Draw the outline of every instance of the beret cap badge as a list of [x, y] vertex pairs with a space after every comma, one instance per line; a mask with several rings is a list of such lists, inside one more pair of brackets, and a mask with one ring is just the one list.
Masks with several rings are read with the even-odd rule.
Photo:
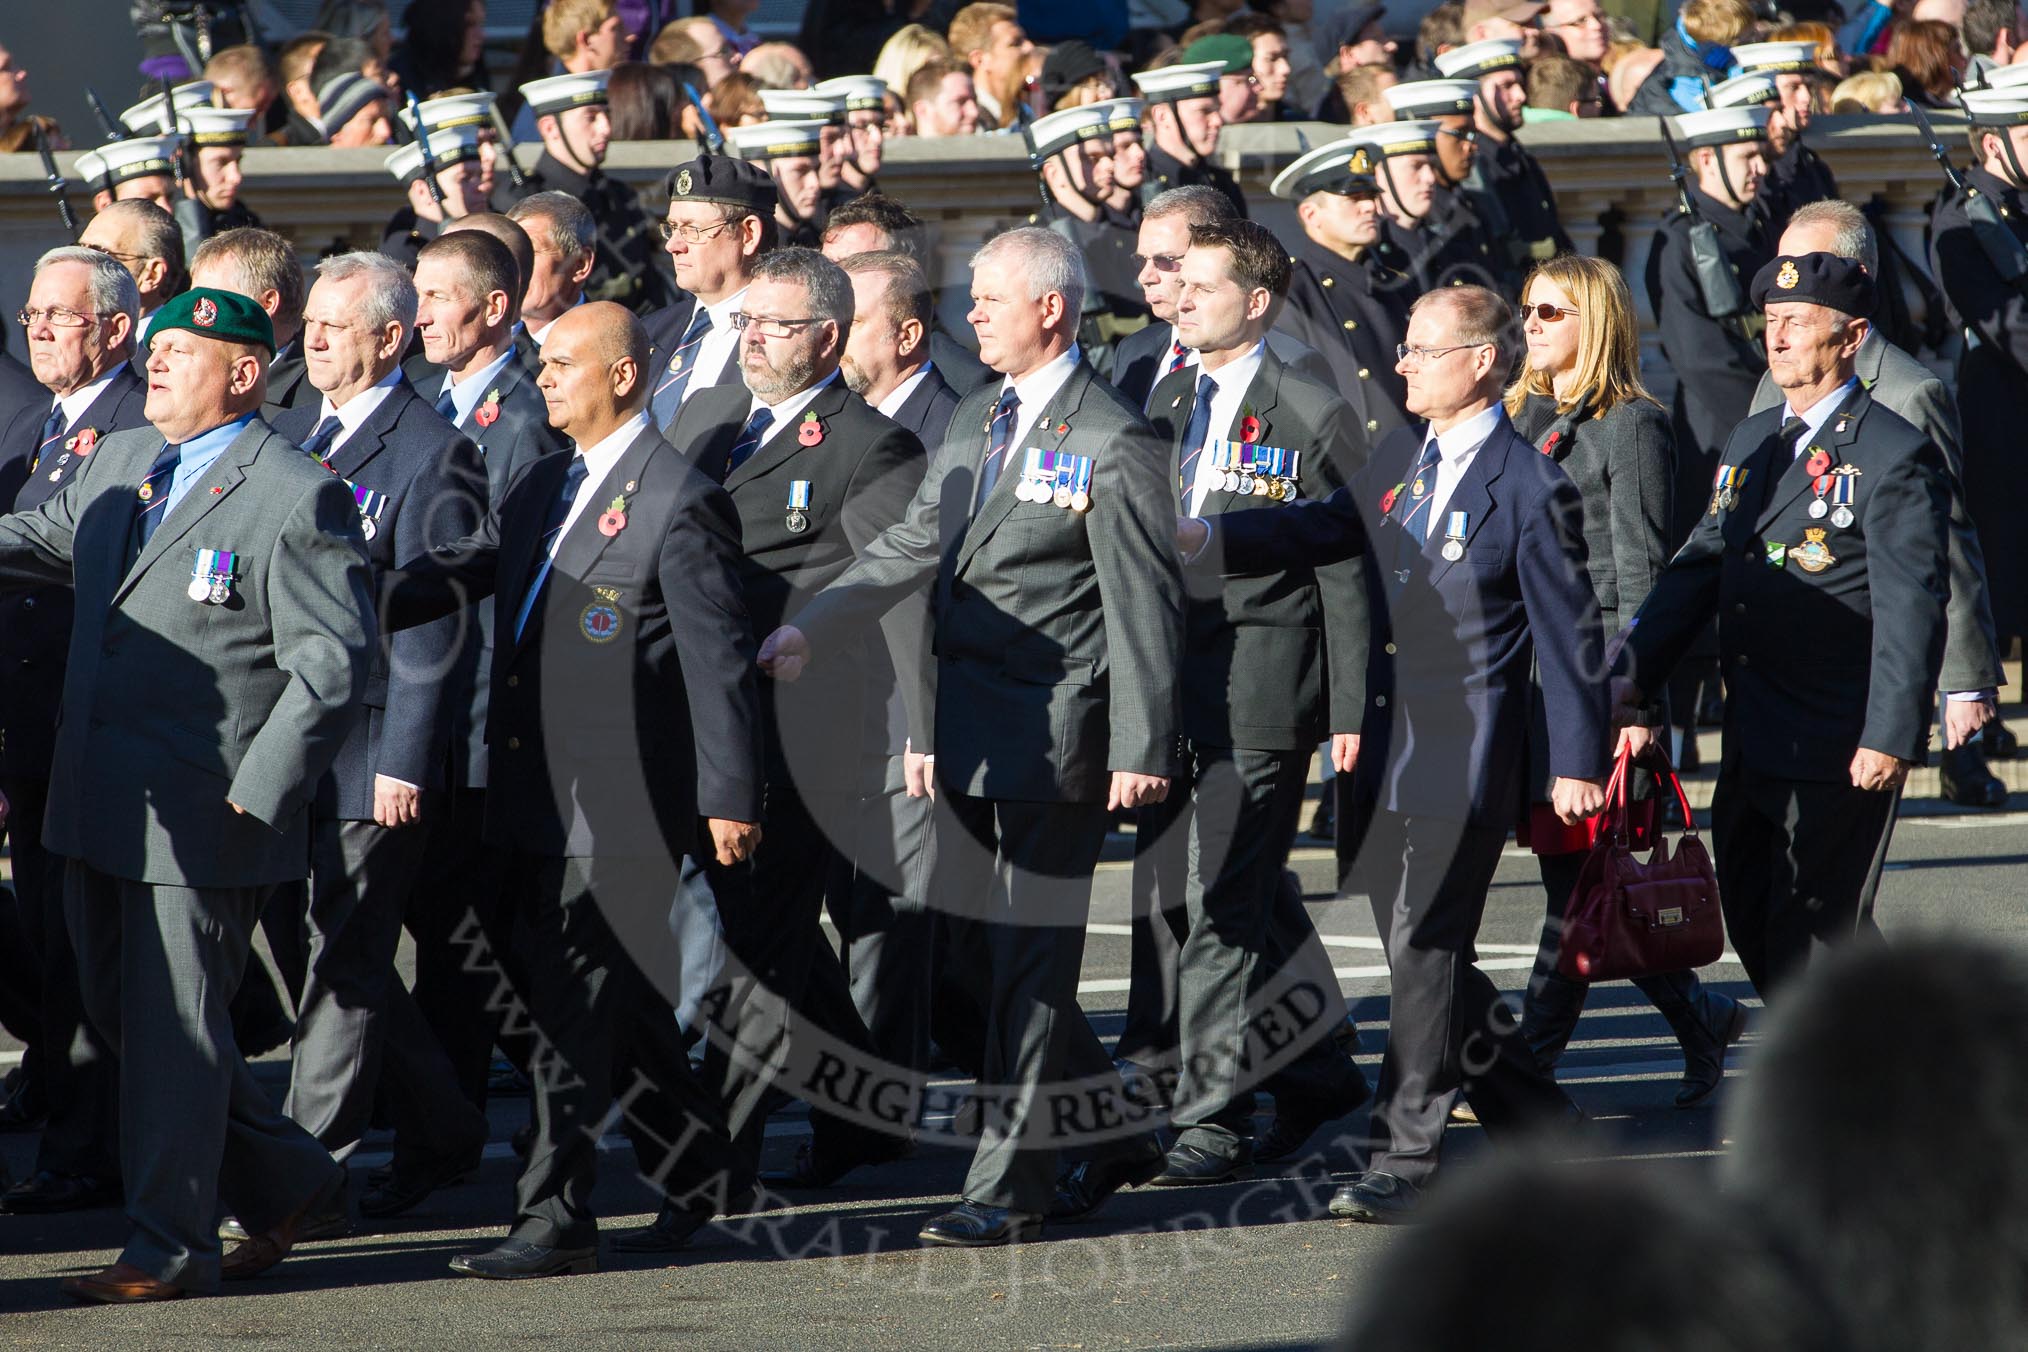
[[218, 312], [216, 304], [208, 298], [199, 297], [192, 306], [192, 321], [199, 326], [209, 328], [217, 322]]
[[1796, 267], [1793, 261], [1785, 261], [1777, 275], [1775, 284], [1779, 288], [1785, 290], [1792, 290], [1799, 284], [1800, 278]]

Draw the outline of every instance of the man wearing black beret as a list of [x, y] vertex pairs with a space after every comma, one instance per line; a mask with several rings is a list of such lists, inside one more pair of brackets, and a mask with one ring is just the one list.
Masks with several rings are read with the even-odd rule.
[[650, 417], [666, 433], [683, 401], [699, 389], [740, 382], [737, 335], [732, 324], [758, 258], [778, 246], [779, 236], [775, 215], [780, 193], [766, 166], [730, 156], [706, 154], [677, 166], [668, 176], [669, 206], [659, 230], [684, 296], [643, 319], [650, 338]]
[[1843, 941], [1867, 925], [1903, 781], [1924, 759], [1945, 631], [1948, 500], [1943, 453], [1926, 435], [1876, 402], [1854, 373], [1875, 301], [1872, 280], [1856, 262], [1828, 253], [1777, 256], [1753, 278], [1752, 302], [1765, 312], [1769, 370], [1785, 401], [1738, 424], [1723, 447], [1705, 513], [1630, 625], [1614, 693], [1623, 710], [1662, 685], [1702, 627], [1716, 616], [1727, 695], [1723, 757], [1713, 808], [1716, 864], [1729, 939], [1762, 997], [1794, 976], [1817, 945]]

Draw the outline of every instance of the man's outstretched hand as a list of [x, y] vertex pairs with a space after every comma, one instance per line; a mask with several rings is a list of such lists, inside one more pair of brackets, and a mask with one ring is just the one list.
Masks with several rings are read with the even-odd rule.
[[766, 674], [783, 683], [793, 682], [799, 678], [811, 657], [811, 647], [805, 635], [793, 625], [783, 625], [768, 635], [761, 645], [757, 657], [757, 664]]

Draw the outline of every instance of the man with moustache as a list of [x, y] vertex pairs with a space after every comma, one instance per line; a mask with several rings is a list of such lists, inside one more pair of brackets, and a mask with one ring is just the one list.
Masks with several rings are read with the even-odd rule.
[[[827, 218], [822, 247], [825, 256], [841, 264], [851, 255], [872, 251], [901, 251], [909, 256], [926, 277], [931, 269], [929, 226], [901, 203], [876, 191], [862, 196], [838, 208]], [[981, 363], [973, 348], [949, 331], [941, 318], [934, 319], [928, 341], [928, 355], [945, 384], [960, 395], [990, 380], [994, 374]]]
[[[46, 1116], [31, 1176], [0, 1195], [0, 1208], [14, 1214], [65, 1211], [107, 1204], [119, 1194], [116, 1076], [106, 1044], [84, 1017], [76, 958], [63, 911], [63, 861], [43, 847], [43, 833], [74, 608], [73, 589], [65, 583], [0, 594], [0, 790], [9, 806], [5, 821], [21, 928], [37, 975], [38, 1030], [24, 1057], [22, 1074]], [[72, 246], [51, 251], [38, 260], [23, 314], [28, 355], [41, 397], [23, 405], [0, 432], [0, 499], [11, 511], [30, 511], [54, 497], [83, 472], [100, 439], [145, 425], [146, 385], [134, 364], [139, 296], [130, 273], [106, 253]]]

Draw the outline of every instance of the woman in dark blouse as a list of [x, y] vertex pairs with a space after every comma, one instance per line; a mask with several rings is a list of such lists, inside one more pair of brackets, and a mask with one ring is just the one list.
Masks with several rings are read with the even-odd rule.
[[[1581, 494], [1589, 570], [1608, 636], [1632, 619], [1665, 563], [1672, 477], [1672, 440], [1669, 414], [1641, 385], [1638, 367], [1638, 328], [1630, 293], [1620, 271], [1601, 259], [1565, 255], [1541, 264], [1527, 281], [1521, 315], [1528, 356], [1504, 403], [1517, 430], [1560, 464]], [[1522, 1033], [1546, 1069], [1554, 1070], [1582, 1010], [1588, 987], [1557, 974], [1556, 957], [1562, 917], [1587, 852], [1567, 839], [1542, 840], [1537, 832], [1535, 846], [1548, 899], [1547, 915], [1525, 1005]], [[1745, 1009], [1686, 971], [1638, 979], [1635, 983], [1668, 1021], [1684, 1051], [1685, 1072], [1675, 1103], [1685, 1108], [1708, 1102], [1722, 1078], [1724, 1048], [1744, 1031]], [[1531, 731], [1531, 764], [1536, 767], [1538, 801], [1548, 801], [1547, 736], [1539, 697]], [[1620, 745], [1639, 753], [1665, 724], [1659, 707], [1620, 734]]]

